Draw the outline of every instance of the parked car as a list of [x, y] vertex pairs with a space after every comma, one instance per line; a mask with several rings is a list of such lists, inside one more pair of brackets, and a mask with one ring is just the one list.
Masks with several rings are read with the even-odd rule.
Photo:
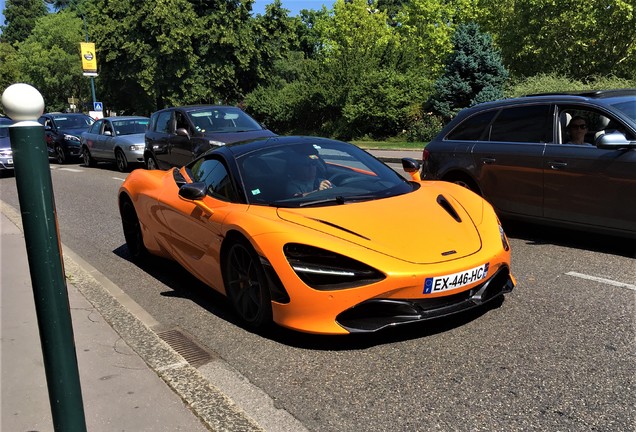
[[89, 166], [95, 166], [98, 161], [116, 162], [117, 169], [121, 172], [126, 172], [131, 165], [143, 165], [145, 144], [144, 137], [149, 121], [149, 117], [131, 116], [122, 116], [120, 117], [109, 117], [98, 120], [81, 136], [81, 152], [84, 165]]
[[7, 117], [0, 117], [0, 172], [2, 173], [6, 172], [13, 171], [14, 168], [13, 163], [13, 158], [12, 149], [10, 144], [9, 133], [9, 126], [15, 122]]
[[79, 159], [80, 155], [80, 136], [84, 132], [94, 123], [94, 119], [87, 115], [79, 113], [48, 113], [41, 116], [37, 121], [45, 127], [45, 136], [49, 157], [54, 157], [59, 164], [63, 164], [73, 159]]
[[[489, 201], [501, 216], [636, 238], [636, 89], [619, 90], [586, 92], [574, 94], [545, 94], [485, 103], [463, 110], [424, 148], [422, 178], [454, 182], [469, 188]], [[578, 138], [584, 143], [576, 144]]]
[[[118, 197], [125, 239], [131, 258], [139, 260], [149, 253], [173, 259], [215, 290], [227, 295], [240, 320], [249, 327], [260, 330], [273, 320], [280, 325], [305, 332], [328, 334], [372, 332], [388, 327], [440, 317], [478, 307], [512, 290], [515, 284], [510, 268], [510, 246], [492, 207], [479, 196], [456, 184], [441, 182], [420, 182], [417, 161], [404, 161], [414, 166], [413, 181], [408, 181], [377, 159], [352, 144], [322, 138], [292, 137], [264, 138], [222, 146], [209, 151], [183, 168], [166, 171], [134, 170], [123, 183]], [[298, 190], [302, 184], [308, 187], [307, 191]]]
[[172, 166], [182, 166], [189, 162], [211, 148], [240, 141], [263, 137], [270, 137], [275, 135], [237, 107], [225, 106], [187, 106], [163, 109], [152, 114], [149, 127], [145, 137], [146, 148], [144, 158], [148, 169], [166, 169]]

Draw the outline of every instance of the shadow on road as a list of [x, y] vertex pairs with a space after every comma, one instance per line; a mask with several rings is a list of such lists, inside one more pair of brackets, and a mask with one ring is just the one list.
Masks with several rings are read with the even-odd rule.
[[113, 251], [118, 256], [136, 265], [142, 270], [168, 287], [170, 291], [161, 292], [161, 296], [181, 298], [189, 300], [218, 317], [246, 331], [285, 345], [303, 349], [333, 351], [366, 349], [374, 346], [421, 338], [445, 332], [464, 325], [480, 317], [492, 309], [500, 307], [505, 301], [503, 298], [493, 299], [490, 303], [457, 315], [384, 329], [379, 332], [344, 335], [317, 335], [300, 332], [273, 325], [258, 333], [244, 327], [234, 312], [227, 298], [198, 280], [176, 262], [162, 258], [153, 256], [141, 262], [132, 261], [126, 245], [123, 245]]
[[573, 248], [627, 257], [636, 258], [636, 239], [631, 239], [554, 227], [547, 226], [524, 222], [505, 220], [503, 223], [506, 234], [511, 238], [515, 238], [523, 240], [527, 243], [540, 245], [547, 244], [551, 244]]

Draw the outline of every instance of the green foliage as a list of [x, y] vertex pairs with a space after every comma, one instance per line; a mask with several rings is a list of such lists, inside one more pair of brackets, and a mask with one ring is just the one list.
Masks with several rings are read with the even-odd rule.
[[544, 0], [529, 0], [521, 2], [510, 0], [503, 0], [503, 9], [510, 12], [500, 17], [501, 21], [497, 23], [493, 22], [488, 28], [498, 33], [497, 39], [507, 66], [517, 76], [530, 76], [542, 73], [555, 73], [568, 76], [584, 81], [600, 75], [614, 75], [621, 78], [634, 79], [636, 74], [636, 10], [633, 0], [590, 0], [583, 2]]
[[9, 86], [20, 81], [20, 68], [17, 59], [17, 51], [10, 43], [0, 42], [0, 65], [3, 65], [0, 68], [0, 93]]
[[416, 119], [409, 125], [404, 134], [406, 137], [408, 142], [429, 142], [440, 132], [444, 125], [442, 118], [431, 113], [426, 113], [423, 117]]
[[24, 42], [17, 44], [17, 51], [15, 61], [20, 72], [20, 80], [35, 86], [42, 94], [48, 111], [61, 111], [68, 108], [68, 98], [75, 97], [85, 102], [89, 100], [90, 94], [89, 80], [82, 75], [80, 51], [80, 43], [83, 39], [82, 21], [73, 12], [64, 11], [48, 15], [38, 19], [32, 33]]
[[1, 32], [0, 37], [0, 42], [13, 43], [24, 41], [31, 33], [35, 25], [37, 19], [46, 15], [47, 10], [42, 0], [6, 0], [5, 7], [3, 12], [5, 20], [4, 25], [0, 27]]
[[454, 52], [448, 58], [443, 76], [436, 81], [435, 88], [435, 93], [431, 99], [431, 103], [434, 110], [445, 118], [450, 118], [461, 109], [486, 101], [498, 99], [503, 97], [503, 90], [508, 77], [508, 73], [502, 64], [500, 55], [493, 47], [491, 36], [481, 32], [478, 25], [473, 23], [459, 25], [453, 37]]
[[552, 73], [550, 74], [541, 74], [519, 80], [510, 86], [506, 91], [506, 97], [518, 97], [531, 94], [557, 92], [582, 91], [593, 90], [628, 88], [636, 88], [636, 80], [629, 80], [610, 76], [594, 77], [585, 83], [581, 81]]

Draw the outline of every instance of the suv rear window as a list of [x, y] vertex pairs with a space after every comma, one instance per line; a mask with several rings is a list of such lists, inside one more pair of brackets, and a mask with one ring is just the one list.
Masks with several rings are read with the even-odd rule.
[[499, 111], [495, 110], [491, 110], [473, 116], [467, 119], [447, 135], [447, 140], [454, 140], [475, 141], [480, 139], [483, 135], [485, 128], [491, 123], [493, 116]]
[[549, 142], [552, 138], [552, 130], [548, 131], [546, 125], [548, 124], [550, 105], [531, 105], [526, 106], [503, 109], [492, 126], [490, 132], [490, 136], [485, 140], [497, 142]]

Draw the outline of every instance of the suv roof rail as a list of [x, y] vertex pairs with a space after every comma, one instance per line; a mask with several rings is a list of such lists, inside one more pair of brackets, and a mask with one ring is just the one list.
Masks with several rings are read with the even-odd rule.
[[609, 97], [623, 96], [627, 96], [636, 95], [636, 89], [632, 88], [627, 88], [623, 89], [599, 90], [571, 91], [556, 92], [538, 93], [525, 95], [530, 97], [535, 96], [552, 96], [557, 95], [578, 96], [594, 98]]

